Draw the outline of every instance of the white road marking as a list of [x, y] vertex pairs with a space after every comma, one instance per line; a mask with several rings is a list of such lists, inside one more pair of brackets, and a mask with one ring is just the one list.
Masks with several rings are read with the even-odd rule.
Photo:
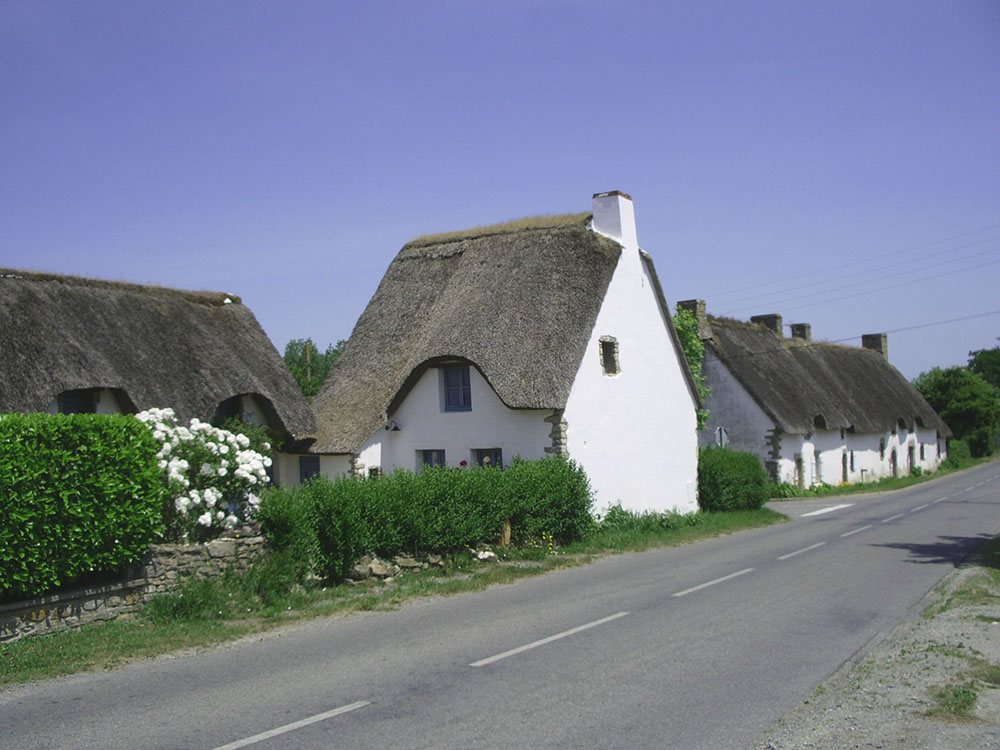
[[853, 506], [853, 502], [849, 504], [842, 504], [806, 513], [801, 515], [802, 518], [807, 517], [820, 515], [832, 512]]
[[914, 508], [909, 511], [911, 513], [919, 511], [928, 507], [929, 507], [929, 504], [924, 504]]
[[841, 534], [840, 537], [844, 538], [863, 531], [872, 528], [871, 524], [861, 527], [845, 533]]
[[619, 613], [567, 630], [504, 652], [469, 664], [470, 667], [480, 667], [532, 649], [614, 620], [629, 615], [629, 612], [619, 612]]
[[940, 503], [948, 499], [948, 497], [942, 497], [938, 499], [932, 502], [934, 504]]
[[754, 568], [748, 568], [728, 575], [699, 585], [673, 594], [672, 597], [680, 597], [726, 581], [748, 573], [754, 570]]
[[906, 514], [905, 513], [901, 513], [890, 517], [883, 520], [882, 523], [887, 523], [902, 517]]
[[825, 545], [827, 542], [820, 542], [810, 546], [782, 556], [780, 556], [776, 559], [781, 560], [785, 560], [803, 553], [807, 552]]
[[353, 703], [294, 722], [256, 735], [214, 748], [213, 750], [236, 750], [298, 729], [369, 705], [370, 701], [358, 701]]

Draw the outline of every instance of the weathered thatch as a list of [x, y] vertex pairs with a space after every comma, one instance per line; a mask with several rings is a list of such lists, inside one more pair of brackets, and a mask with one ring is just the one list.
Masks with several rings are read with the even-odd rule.
[[158, 287], [0, 268], [0, 412], [43, 412], [62, 391], [95, 388], [121, 389], [135, 408], [172, 407], [183, 420], [196, 416], [209, 420], [221, 402], [236, 395], [253, 394], [290, 435], [306, 435], [314, 430], [314, 418], [295, 382], [251, 311], [236, 296], [210, 292], [189, 292]]
[[450, 358], [473, 362], [508, 408], [563, 409], [622, 249], [618, 244], [589, 230], [590, 214], [546, 218], [414, 240], [403, 247], [390, 266], [313, 404], [318, 426], [315, 451], [323, 453], [352, 453], [385, 422], [389, 413], [428, 367]]
[[865, 433], [888, 432], [902, 420], [910, 430], [915, 424], [940, 431], [942, 436], [951, 435], [950, 430], [914, 387], [880, 353], [870, 350], [780, 336], [764, 326], [708, 316], [712, 338], [706, 342], [709, 349], [727, 368], [782, 431], [797, 434], [808, 433], [823, 424], [830, 430], [842, 429]]

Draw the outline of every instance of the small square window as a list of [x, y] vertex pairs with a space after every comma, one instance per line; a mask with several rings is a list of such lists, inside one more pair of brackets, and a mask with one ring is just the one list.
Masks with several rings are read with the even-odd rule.
[[472, 407], [471, 400], [471, 384], [469, 366], [451, 366], [442, 368], [443, 375], [444, 411], [470, 411]]
[[600, 338], [600, 356], [601, 364], [604, 374], [611, 376], [618, 374], [621, 370], [619, 360], [619, 346], [617, 341], [614, 337], [608, 336], [604, 336]]
[[426, 466], [446, 466], [445, 449], [425, 449], [416, 451], [417, 472], [421, 471]]
[[499, 448], [489, 448], [487, 449], [473, 449], [472, 454], [474, 464], [478, 466], [489, 466], [503, 468], [502, 450]]
[[313, 477], [318, 475], [320, 471], [320, 457], [317, 455], [304, 455], [299, 457], [299, 463], [300, 483], [304, 482]]

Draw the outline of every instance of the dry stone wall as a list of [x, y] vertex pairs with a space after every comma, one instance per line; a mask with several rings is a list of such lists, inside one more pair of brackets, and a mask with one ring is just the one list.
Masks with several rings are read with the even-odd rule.
[[0, 643], [12, 642], [24, 637], [77, 628], [84, 624], [111, 620], [136, 614], [144, 602], [154, 595], [175, 590], [189, 577], [202, 578], [219, 575], [229, 568], [244, 570], [265, 550], [262, 536], [252, 533], [230, 538], [223, 538], [197, 545], [174, 544], [152, 545], [142, 564], [128, 571], [121, 582], [81, 588], [23, 601], [0, 603]]

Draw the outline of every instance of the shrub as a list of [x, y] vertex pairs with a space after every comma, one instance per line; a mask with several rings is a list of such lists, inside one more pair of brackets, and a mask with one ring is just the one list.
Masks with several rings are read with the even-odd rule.
[[162, 507], [164, 488], [156, 457], [159, 446], [147, 428], [130, 416], [81, 414], [77, 415], [10, 414], [0, 419], [0, 597], [34, 596], [93, 573], [110, 573], [141, 560], [149, 545], [162, 533]]
[[218, 428], [194, 418], [185, 426], [179, 423], [172, 409], [149, 409], [136, 415], [137, 420], [147, 426], [161, 446], [156, 455], [168, 492], [163, 511], [168, 534], [172, 540], [202, 541], [216, 537], [225, 529], [230, 528], [253, 513], [259, 500], [252, 490], [258, 490], [268, 482], [267, 471], [273, 459], [252, 449], [250, 437]]
[[960, 468], [971, 462], [972, 458], [970, 447], [965, 441], [958, 439], [949, 439], [947, 447], [947, 457], [942, 464], [942, 467], [950, 469]]
[[700, 509], [706, 511], [759, 510], [763, 505], [768, 496], [766, 473], [758, 457], [753, 454], [712, 447], [699, 452], [698, 489]]
[[514, 538], [519, 541], [552, 537], [563, 542], [579, 538], [591, 527], [591, 494], [587, 477], [575, 463], [554, 457], [537, 461], [516, 461], [506, 470], [489, 467], [462, 470], [427, 466], [420, 476], [402, 469], [378, 479], [341, 478], [316, 478], [298, 487], [269, 489], [257, 512], [266, 539], [280, 549], [297, 549], [313, 569], [332, 579], [340, 579], [362, 554], [369, 552], [386, 557], [400, 552], [445, 552], [494, 541], [502, 535], [506, 518], [511, 521]]

